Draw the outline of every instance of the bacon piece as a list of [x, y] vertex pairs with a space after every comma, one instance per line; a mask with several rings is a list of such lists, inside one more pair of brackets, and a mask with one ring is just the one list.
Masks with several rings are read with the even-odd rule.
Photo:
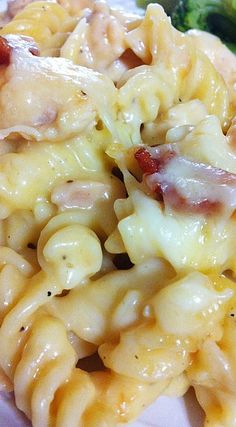
[[54, 188], [51, 198], [52, 202], [56, 204], [62, 210], [70, 208], [76, 208], [89, 209], [93, 207], [95, 203], [99, 200], [108, 198], [110, 191], [110, 186], [101, 182], [91, 181], [72, 181], [70, 180], [66, 183], [60, 184]]
[[[164, 197], [165, 203], [175, 210], [184, 212], [188, 213], [203, 214], [208, 215], [221, 212], [222, 204], [218, 201], [212, 201], [205, 199], [196, 202], [190, 203], [188, 199], [182, 196], [174, 186], [169, 185], [165, 187], [164, 193]], [[163, 196], [163, 190], [159, 185], [155, 190], [158, 194], [158, 192]]]
[[170, 145], [155, 147], [141, 148], [134, 154], [144, 174], [144, 180], [149, 188], [158, 196], [162, 195], [165, 205], [182, 212], [208, 215], [220, 213], [224, 210], [232, 213], [236, 208], [236, 175], [227, 172], [221, 169], [215, 168], [205, 164], [194, 162], [179, 155], [177, 151]]
[[10, 64], [10, 60], [12, 49], [12, 48], [8, 43], [6, 39], [0, 36], [0, 65], [4, 65], [8, 66]]
[[177, 154], [173, 151], [169, 150], [170, 151], [163, 152], [163, 154], [161, 157], [157, 158], [152, 157], [149, 151], [145, 148], [141, 148], [135, 153], [135, 157], [144, 173], [153, 174], [151, 173], [160, 172], [162, 168], [163, 169], [170, 159], [176, 155]]
[[37, 56], [39, 55], [39, 50], [33, 39], [31, 37], [15, 35], [8, 35], [4, 37], [0, 36], [0, 65], [3, 65], [8, 66], [10, 63], [11, 56], [12, 52], [16, 49], [20, 49], [29, 51], [32, 55]]

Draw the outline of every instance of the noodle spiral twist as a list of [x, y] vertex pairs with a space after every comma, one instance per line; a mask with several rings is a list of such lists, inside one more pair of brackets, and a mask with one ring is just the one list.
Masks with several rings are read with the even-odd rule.
[[[213, 114], [219, 117], [222, 126], [227, 130], [233, 113], [230, 102], [228, 90], [223, 79], [218, 73], [207, 57], [201, 51], [196, 49], [190, 36], [182, 34], [174, 28], [160, 6], [150, 4], [147, 9], [145, 17], [139, 26], [126, 34], [126, 42], [132, 51], [147, 65], [127, 71], [118, 82], [120, 88], [119, 95], [120, 108], [122, 112], [121, 116], [124, 121], [130, 124], [131, 139], [134, 144], [142, 141], [139, 132], [140, 125], [152, 122], [157, 118], [158, 114], [163, 112], [175, 104], [195, 99], [201, 100], [207, 108], [208, 114]], [[139, 91], [134, 90], [138, 87]]]
[[[60, 279], [53, 282], [52, 277], [44, 274], [44, 285], [37, 275], [21, 285], [28, 288], [23, 295], [16, 295], [2, 324], [0, 334], [0, 343], [7, 343], [9, 349], [1, 352], [1, 364], [14, 383], [17, 406], [25, 412], [33, 421], [33, 426], [66, 425], [75, 426], [82, 422], [87, 426], [99, 425], [115, 426], [120, 422], [127, 422], [133, 419], [139, 411], [139, 406], [148, 404], [178, 378], [182, 384], [182, 393], [187, 384], [182, 372], [190, 363], [189, 352], [195, 352], [200, 342], [210, 333], [215, 340], [220, 330], [220, 321], [224, 315], [231, 292], [225, 288], [222, 292], [216, 292], [206, 277], [197, 273], [160, 290], [161, 282], [153, 288], [151, 300], [143, 301], [146, 306], [146, 317], [143, 322], [141, 313], [138, 317], [139, 328], [135, 326], [136, 320], [132, 319], [126, 331], [122, 332], [120, 342], [114, 345], [115, 329], [110, 336], [103, 337], [98, 351], [104, 362], [111, 370], [89, 374], [76, 367], [77, 355], [70, 342], [68, 333], [73, 324], [66, 325], [56, 314], [51, 312], [50, 306], [54, 304], [54, 296], [60, 289]], [[192, 295], [192, 303], [197, 313], [203, 309], [205, 316], [192, 316], [190, 324], [185, 324], [189, 308], [184, 304], [182, 296], [185, 292]], [[160, 277], [165, 276], [167, 266], [161, 262], [155, 261], [151, 270], [144, 267], [143, 274], [152, 278], [159, 270]], [[171, 316], [171, 310], [179, 310], [180, 320], [173, 331], [173, 322], [163, 316], [163, 310]], [[106, 283], [104, 291], [108, 293], [113, 307], [118, 295], [114, 288], [111, 294]], [[157, 360], [160, 359], [160, 367], [163, 361], [168, 361], [168, 369], [162, 372], [157, 370]], [[89, 291], [89, 283], [77, 289], [79, 301], [84, 292]], [[194, 302], [199, 292], [205, 297], [200, 306]], [[146, 365], [148, 369], [145, 373], [138, 367], [147, 356]], [[126, 358], [136, 360], [127, 371]], [[184, 336], [192, 335], [194, 329], [195, 339], [184, 341]], [[133, 276], [134, 289], [139, 290], [139, 285]], [[53, 294], [48, 298], [47, 291], [49, 284]], [[116, 356], [120, 351], [126, 355], [125, 359]], [[122, 305], [122, 298], [119, 294], [118, 304]], [[99, 302], [94, 298], [94, 310]], [[109, 318], [105, 315], [105, 321], [109, 325]], [[140, 280], [140, 292], [142, 289], [142, 280]], [[59, 313], [63, 311], [59, 304]], [[70, 287], [75, 284], [72, 279]], [[65, 248], [65, 252], [69, 257], [69, 253]], [[91, 270], [85, 275], [95, 272]], [[176, 296], [180, 291], [179, 300]], [[14, 283], [9, 281], [9, 287]], [[47, 298], [50, 302], [45, 305]], [[124, 281], [122, 287], [127, 286]], [[217, 323], [219, 329], [214, 328]], [[153, 357], [155, 362], [153, 371]], [[57, 233], [52, 235], [57, 238]], [[138, 270], [135, 275], [139, 276]], [[148, 309], [153, 307], [154, 311]], [[79, 338], [81, 334], [77, 331]]]
[[[0, 344], [4, 343], [4, 350], [0, 353], [1, 365], [14, 384], [17, 406], [31, 418], [35, 426], [62, 425], [76, 425], [83, 420], [88, 425], [101, 425], [106, 419], [107, 425], [116, 425], [117, 421], [127, 421], [136, 415], [140, 402], [144, 403], [143, 392], [148, 389], [145, 400], [147, 404], [168, 385], [168, 381], [161, 381], [153, 387], [138, 381], [119, 376], [108, 372], [89, 375], [75, 367], [77, 360], [76, 353], [69, 341], [68, 330], [62, 321], [51, 315], [45, 303], [55, 295], [61, 292], [65, 279], [65, 273], [70, 269], [71, 273], [66, 281], [68, 289], [83, 281], [101, 267], [97, 262], [102, 259], [98, 241], [94, 233], [86, 227], [75, 223], [70, 224], [70, 216], [63, 215], [55, 224], [56, 216], [47, 226], [42, 233], [39, 243], [40, 262], [43, 270], [31, 277], [32, 271], [26, 269], [23, 258], [18, 260], [15, 251], [9, 252], [10, 257], [1, 249], [3, 262], [8, 264], [2, 270], [0, 275], [1, 291], [1, 311], [2, 323], [0, 333]], [[120, 392], [128, 403], [128, 412], [121, 409]], [[75, 401], [80, 401], [80, 410], [71, 411], [71, 403]], [[63, 273], [58, 256], [63, 258], [67, 264]], [[68, 227], [73, 227], [72, 233], [68, 242]], [[77, 253], [76, 260], [77, 266], [72, 267], [74, 257], [73, 253]], [[59, 242], [63, 247], [63, 255], [59, 255], [60, 249]], [[6, 297], [9, 293], [11, 299], [6, 303]], [[134, 394], [138, 398], [132, 404]], [[81, 245], [82, 251], [73, 242]], [[66, 238], [63, 243], [63, 232]], [[66, 393], [69, 388], [71, 393]]]
[[[58, 388], [58, 382], [68, 379], [71, 367], [75, 365], [75, 353], [67, 338], [66, 331], [62, 323], [43, 314], [43, 306], [51, 295], [59, 294], [64, 288], [64, 281], [66, 276], [67, 289], [73, 287], [100, 269], [102, 258], [100, 244], [95, 234], [85, 226], [73, 223], [58, 229], [42, 244], [46, 231], [42, 234], [42, 238], [39, 245], [39, 252], [42, 248], [41, 262], [43, 270], [31, 277], [27, 277], [33, 273], [26, 261], [12, 250], [1, 248], [3, 262], [7, 264], [1, 271], [1, 285], [5, 282], [4, 275], [8, 275], [8, 285], [1, 286], [1, 317], [4, 318], [1, 326], [0, 341], [8, 342], [7, 347], [1, 354], [1, 364], [14, 383], [18, 406], [29, 416], [32, 414], [37, 426], [37, 409], [38, 403], [43, 397], [48, 386], [49, 376], [53, 384], [55, 379], [54, 372], [58, 379], [54, 387]], [[37, 371], [39, 375], [34, 386], [34, 394], [30, 394], [31, 386], [34, 376], [30, 368]], [[33, 362], [35, 356], [40, 359], [38, 369]], [[49, 352], [44, 353], [45, 345], [50, 340]], [[48, 405], [53, 397], [54, 393], [52, 388], [48, 398]], [[64, 269], [57, 257], [65, 258]], [[61, 242], [63, 255], [59, 255]], [[7, 294], [11, 295], [10, 300], [6, 302]], [[67, 375], [63, 373], [63, 366], [66, 367]], [[62, 373], [62, 380], [59, 379], [58, 371]], [[45, 377], [45, 370], [49, 369], [49, 373]], [[38, 355], [42, 350], [42, 358]], [[44, 419], [41, 412], [39, 418]], [[55, 368], [50, 369], [53, 363]], [[40, 371], [43, 376], [40, 380]], [[48, 425], [45, 420], [43, 425]], [[47, 411], [44, 417], [48, 417]], [[67, 233], [69, 227], [71, 232]], [[22, 395], [22, 385], [24, 390]]]
[[70, 16], [63, 7], [56, 3], [44, 1], [37, 1], [28, 5], [14, 17], [12, 21], [11, 21], [0, 30], [0, 35], [14, 34], [18, 34], [32, 37], [38, 44], [40, 49], [41, 55], [58, 56], [59, 54], [59, 49], [66, 39], [70, 31], [74, 28], [76, 21], [72, 18]]

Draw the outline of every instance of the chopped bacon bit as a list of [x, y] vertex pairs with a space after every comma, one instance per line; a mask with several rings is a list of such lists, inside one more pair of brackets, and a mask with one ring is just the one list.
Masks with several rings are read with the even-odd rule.
[[157, 158], [153, 158], [146, 148], [143, 147], [136, 151], [135, 156], [136, 160], [138, 161], [139, 165], [144, 173], [151, 174], [156, 172], [160, 172], [166, 165], [176, 154], [174, 151], [170, 151], [170, 150], [166, 151], [161, 157]]
[[138, 162], [140, 167], [144, 173], [148, 173], [150, 174], [154, 173], [158, 171], [158, 168], [155, 159], [152, 159], [151, 155], [145, 148], [141, 148], [135, 153], [135, 157]]
[[8, 43], [8, 41], [4, 38], [0, 36], [0, 65], [4, 65], [8, 66], [10, 64], [10, 60], [12, 49], [12, 48]]
[[[208, 215], [220, 212], [222, 208], [222, 204], [218, 201], [210, 201], [206, 199], [202, 200], [197, 203], [189, 203], [189, 200], [178, 193], [178, 190], [173, 186], [167, 186], [164, 192], [165, 199], [165, 203], [172, 207], [174, 209], [180, 211], [196, 214], [203, 214]], [[158, 186], [157, 193], [160, 191], [160, 194], [163, 195], [163, 191], [161, 191], [160, 186]]]
[[51, 199], [53, 203], [54, 203], [63, 210], [70, 208], [79, 208], [88, 209], [92, 207], [99, 200], [107, 198], [110, 192], [110, 186], [101, 182], [91, 181], [77, 181], [69, 180], [64, 184], [60, 184], [54, 188], [52, 192]]
[[179, 155], [172, 145], [166, 145], [164, 146], [141, 148], [136, 151], [135, 155], [140, 167], [144, 173], [144, 180], [149, 188], [156, 194], [158, 200], [163, 199], [165, 205], [182, 212], [209, 215], [219, 213], [224, 210], [231, 214], [236, 208], [236, 175], [209, 165], [194, 162]]

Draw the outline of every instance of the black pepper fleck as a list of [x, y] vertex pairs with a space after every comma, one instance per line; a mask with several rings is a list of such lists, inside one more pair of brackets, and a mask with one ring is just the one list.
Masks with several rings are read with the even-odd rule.
[[67, 256], [66, 258], [66, 255], [63, 255], [62, 258], [64, 260], [66, 260]]
[[230, 316], [233, 317], [236, 315], [233, 313], [231, 313]]
[[138, 357], [139, 356], [135, 355], [135, 358], [138, 359]]
[[75, 181], [71, 180], [68, 180], [65, 182], [69, 183], [73, 183]]
[[20, 332], [22, 332], [26, 329], [25, 328], [23, 325], [20, 329]]
[[51, 297], [50, 296], [52, 295], [51, 291], [48, 291], [47, 294], [47, 296]]

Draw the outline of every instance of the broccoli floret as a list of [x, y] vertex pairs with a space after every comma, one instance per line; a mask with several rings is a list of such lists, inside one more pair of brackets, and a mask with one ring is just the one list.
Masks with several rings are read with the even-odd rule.
[[171, 14], [172, 21], [174, 26], [182, 31], [185, 31], [191, 28], [195, 28], [211, 32], [219, 36], [223, 40], [227, 42], [236, 43], [236, 1], [224, 0], [180, 0], [174, 9]]
[[226, 46], [235, 54], [236, 54], [236, 43], [226, 42], [225, 41]]
[[[220, 37], [223, 42], [225, 42], [232, 51], [236, 52], [236, 0], [165, 0], [157, 2], [163, 6], [167, 14], [171, 16], [173, 25], [179, 30], [184, 31], [194, 28], [210, 32]], [[140, 6], [146, 6], [151, 1], [145, 0], [137, 0]]]

